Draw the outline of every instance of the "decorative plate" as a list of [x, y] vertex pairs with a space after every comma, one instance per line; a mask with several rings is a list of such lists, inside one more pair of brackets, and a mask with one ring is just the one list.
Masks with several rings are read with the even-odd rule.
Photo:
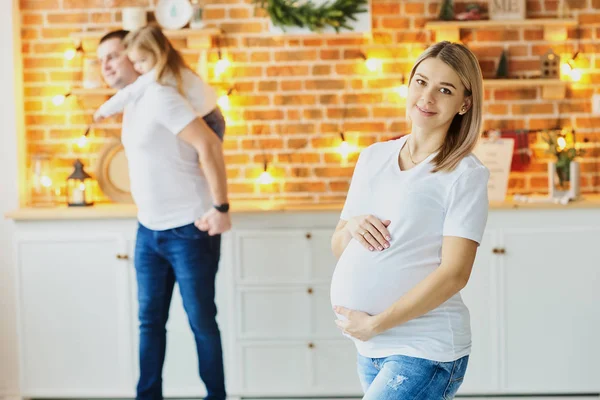
[[103, 146], [97, 164], [96, 177], [100, 188], [104, 194], [116, 203], [134, 203], [130, 191], [130, 185], [128, 167], [127, 161], [122, 143], [117, 139], [112, 139]]
[[175, 30], [183, 28], [184, 26], [188, 24], [193, 14], [193, 8], [188, 0], [159, 0], [155, 10], [155, 16], [157, 21], [162, 28], [169, 30]]

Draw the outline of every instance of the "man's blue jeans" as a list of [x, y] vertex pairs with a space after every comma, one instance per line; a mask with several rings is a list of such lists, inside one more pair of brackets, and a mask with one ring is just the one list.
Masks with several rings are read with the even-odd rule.
[[216, 320], [215, 289], [215, 281], [220, 255], [221, 235], [209, 236], [207, 232], [200, 231], [192, 224], [163, 231], [153, 231], [139, 224], [138, 228], [135, 252], [135, 264], [138, 287], [140, 334], [139, 360], [140, 366], [140, 375], [137, 388], [137, 399], [162, 400], [162, 371], [165, 357], [166, 343], [166, 325], [174, 284], [178, 283], [183, 302], [196, 343], [200, 377], [206, 386], [208, 395], [205, 399], [216, 400], [226, 399], [221, 338]]

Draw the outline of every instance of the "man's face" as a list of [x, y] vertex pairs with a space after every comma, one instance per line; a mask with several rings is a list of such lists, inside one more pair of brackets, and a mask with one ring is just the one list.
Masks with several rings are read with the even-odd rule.
[[120, 39], [114, 38], [105, 41], [98, 46], [97, 51], [97, 56], [101, 64], [101, 73], [106, 83], [112, 88], [119, 89], [133, 82], [137, 78], [138, 74], [134, 69], [126, 54], [125, 49]]

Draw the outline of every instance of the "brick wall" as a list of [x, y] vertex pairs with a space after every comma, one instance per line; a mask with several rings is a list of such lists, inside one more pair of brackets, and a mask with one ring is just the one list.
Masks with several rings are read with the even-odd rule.
[[[344, 200], [356, 156], [344, 165], [335, 149], [340, 143], [339, 131], [343, 128], [349, 141], [361, 147], [407, 133], [404, 103], [394, 90], [419, 53], [436, 39], [434, 33], [424, 29], [424, 23], [437, 17], [439, 1], [394, 1], [372, 0], [373, 36], [368, 38], [357, 36], [289, 38], [268, 35], [266, 13], [255, 9], [249, 0], [208, 0], [205, 15], [209, 23], [226, 31], [220, 42], [232, 65], [224, 77], [213, 84], [221, 90], [234, 86], [225, 145], [231, 198], [281, 198], [311, 201]], [[120, 27], [121, 7], [136, 5], [153, 9], [157, 0], [21, 0], [26, 132], [28, 153], [48, 152], [53, 155], [54, 181], [61, 183], [70, 172], [72, 161], [81, 157], [92, 173], [102, 144], [111, 136], [119, 134], [118, 119], [107, 122], [93, 132], [88, 147], [82, 150], [73, 144], [85, 129], [95, 108], [103, 101], [103, 97], [68, 98], [64, 105], [57, 107], [52, 104], [52, 97], [82, 84], [81, 59], [65, 60], [62, 53], [74, 44], [68, 34], [83, 29], [110, 29]], [[485, 128], [534, 130], [562, 126], [576, 129], [578, 139], [588, 152], [582, 161], [582, 186], [584, 193], [600, 190], [600, 129], [600, 117], [591, 115], [591, 95], [600, 91], [600, 0], [566, 0], [570, 13], [580, 21], [580, 41], [575, 28], [569, 29], [568, 41], [558, 43], [544, 42], [541, 28], [518, 28], [507, 30], [465, 30], [460, 36], [478, 56], [485, 76], [493, 76], [501, 50], [506, 47], [510, 55], [509, 67], [511, 74], [536, 72], [540, 57], [550, 46], [559, 54], [573, 54], [579, 43], [581, 50], [579, 61], [584, 73], [581, 84], [571, 85], [564, 100], [550, 101], [541, 99], [541, 88], [513, 90], [501, 89], [485, 90]], [[538, 134], [529, 134], [534, 159], [525, 171], [511, 173], [510, 193], [544, 192], [546, 188], [546, 163], [549, 159]], [[556, 17], [559, 1], [527, 1], [528, 17]], [[277, 182], [266, 188], [254, 182], [262, 170], [265, 157]], [[361, 52], [382, 59], [382, 72], [369, 72], [359, 56]], [[198, 51], [186, 49], [176, 42], [191, 66], [195, 66]], [[209, 57], [211, 68], [218, 57], [215, 47]], [[456, 2], [459, 11], [466, 3]]]

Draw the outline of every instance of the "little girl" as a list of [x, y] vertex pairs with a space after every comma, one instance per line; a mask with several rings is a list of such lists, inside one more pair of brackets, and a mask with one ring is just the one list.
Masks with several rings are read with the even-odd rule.
[[187, 66], [180, 53], [175, 49], [159, 27], [155, 25], [148, 25], [136, 31], [129, 33], [124, 41], [128, 56], [136, 71], [141, 74], [135, 82], [123, 88], [98, 108], [94, 115], [94, 121], [98, 122], [103, 119], [122, 112], [127, 104], [142, 96], [147, 86], [153, 82], [176, 87], [180, 93], [188, 100], [194, 109], [205, 121], [222, 141], [225, 129], [225, 121], [221, 112], [217, 105], [217, 92]]

